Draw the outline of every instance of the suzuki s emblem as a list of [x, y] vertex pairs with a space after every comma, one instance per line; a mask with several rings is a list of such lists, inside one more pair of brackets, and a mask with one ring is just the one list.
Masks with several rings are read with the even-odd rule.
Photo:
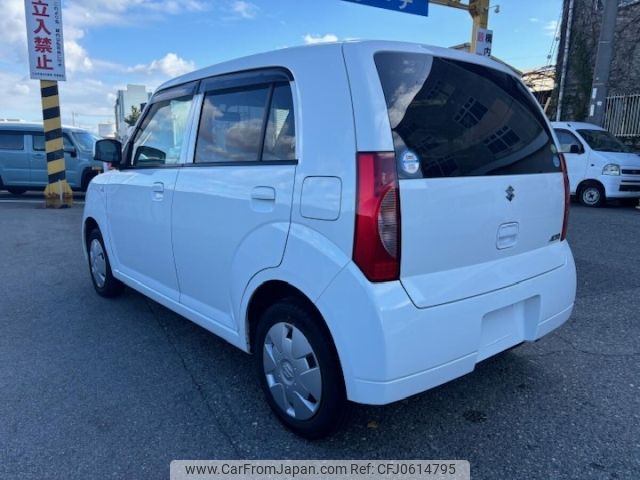
[[506, 196], [507, 200], [511, 202], [515, 196], [515, 189], [511, 186], [509, 186], [506, 190]]

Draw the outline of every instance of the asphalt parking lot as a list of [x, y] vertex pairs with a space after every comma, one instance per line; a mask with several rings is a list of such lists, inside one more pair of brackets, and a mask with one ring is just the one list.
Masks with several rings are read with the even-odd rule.
[[441, 387], [387, 407], [357, 407], [347, 428], [332, 438], [316, 442], [303, 441], [283, 429], [264, 403], [254, 372], [252, 359], [201, 328], [131, 290], [116, 300], [101, 299], [93, 291], [80, 246], [81, 203], [68, 210], [43, 210], [40, 193], [20, 198], [0, 195], [0, 478], [43, 479], [167, 479], [171, 459], [469, 459], [474, 479], [640, 479], [640, 212], [631, 207], [586, 208], [572, 204], [570, 238], [578, 269], [578, 297], [574, 314], [565, 326], [535, 344], [528, 344], [480, 364], [473, 373]]

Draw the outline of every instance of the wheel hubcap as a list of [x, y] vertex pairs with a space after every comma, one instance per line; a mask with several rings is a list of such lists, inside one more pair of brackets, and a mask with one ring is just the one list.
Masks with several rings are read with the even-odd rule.
[[599, 201], [600, 197], [600, 193], [597, 189], [593, 188], [589, 188], [584, 191], [583, 196], [585, 203], [592, 205], [596, 204]]
[[93, 239], [90, 245], [89, 256], [91, 273], [96, 284], [100, 289], [105, 285], [106, 277], [106, 258], [101, 244], [98, 239]]
[[264, 372], [270, 392], [279, 407], [288, 415], [299, 420], [305, 420], [311, 418], [317, 411], [320, 405], [322, 388], [322, 380], [317, 358], [307, 339], [303, 333], [293, 325], [284, 322], [280, 322], [272, 326], [266, 335], [263, 347], [263, 358]]

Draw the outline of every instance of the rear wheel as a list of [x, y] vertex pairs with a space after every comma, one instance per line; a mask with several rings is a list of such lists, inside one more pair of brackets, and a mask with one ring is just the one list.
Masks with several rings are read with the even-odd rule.
[[98, 228], [92, 230], [87, 238], [87, 245], [89, 264], [89, 268], [93, 285], [97, 293], [102, 296], [108, 298], [114, 297], [120, 295], [124, 289], [124, 284], [113, 277], [109, 261], [101, 234]]
[[8, 192], [14, 195], [20, 195], [24, 194], [27, 190], [26, 188], [8, 187], [7, 188]]
[[259, 321], [254, 346], [259, 380], [271, 408], [282, 423], [296, 434], [309, 439], [317, 439], [331, 434], [341, 426], [346, 417], [348, 406], [342, 373], [332, 340], [320, 323], [322, 319], [312, 309], [296, 298], [290, 298], [278, 302], [267, 309]]
[[579, 199], [582, 204], [586, 206], [593, 207], [600, 207], [605, 203], [606, 199], [604, 190], [601, 185], [595, 184], [587, 184], [580, 189]]

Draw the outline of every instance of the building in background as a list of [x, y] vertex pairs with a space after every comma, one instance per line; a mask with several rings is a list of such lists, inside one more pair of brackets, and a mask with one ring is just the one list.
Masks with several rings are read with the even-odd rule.
[[99, 123], [98, 126], [98, 134], [100, 137], [107, 138], [115, 138], [115, 124], [113, 123]]
[[[560, 109], [561, 120], [583, 121], [589, 119], [589, 113], [596, 56], [602, 27], [605, 2], [614, 0], [563, 0], [563, 12], [556, 68], [557, 85], [553, 95], [552, 104], [553, 113]], [[619, 0], [613, 38], [613, 55], [610, 65], [608, 89], [603, 126], [622, 139], [638, 146], [640, 145], [640, 0]], [[565, 48], [568, 53], [565, 65]]]
[[[516, 75], [521, 76], [523, 75], [523, 72], [517, 69], [513, 66], [502, 60], [492, 55], [491, 54], [490, 58], [495, 61], [504, 65], [512, 70]], [[466, 52], [470, 51], [471, 46], [469, 42], [464, 42], [466, 43], [459, 44], [449, 47], [451, 49]]]
[[118, 90], [115, 106], [115, 133], [117, 138], [125, 141], [128, 136], [129, 126], [125, 120], [131, 113], [133, 107], [141, 111], [143, 105], [147, 103], [151, 95], [147, 90], [146, 86], [142, 85], [136, 85], [128, 84], [126, 90]]
[[555, 85], [555, 66], [551, 65], [525, 71], [522, 75], [522, 79], [524, 82], [530, 89], [544, 110], [547, 115], [551, 115], [550, 106]]

